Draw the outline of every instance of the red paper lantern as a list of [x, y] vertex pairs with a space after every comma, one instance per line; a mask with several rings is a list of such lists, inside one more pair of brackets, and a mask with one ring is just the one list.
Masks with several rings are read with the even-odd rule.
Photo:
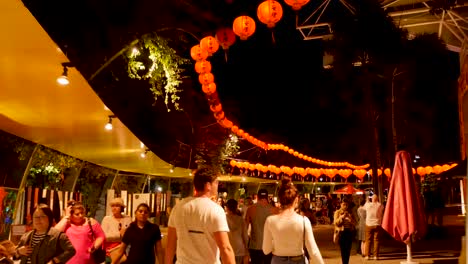
[[202, 91], [205, 93], [209, 95], [210, 94], [214, 93], [216, 90], [216, 84], [214, 82], [204, 85], [202, 85]]
[[216, 52], [219, 48], [219, 44], [217, 40], [214, 37], [210, 36], [206, 36], [208, 37], [204, 37], [200, 42], [200, 47], [205, 50], [208, 51], [208, 54], [211, 55]]
[[191, 48], [191, 57], [196, 61], [205, 60], [208, 56], [208, 51], [205, 50], [200, 47], [200, 45], [196, 45]]
[[274, 0], [268, 0], [263, 2], [258, 6], [257, 11], [257, 16], [262, 23], [266, 24], [268, 28], [273, 28], [275, 25], [281, 18], [283, 14], [283, 11], [281, 6], [280, 3]]
[[218, 112], [217, 112], [213, 114], [216, 120], [220, 120], [225, 118], [225, 113], [222, 111]]
[[234, 20], [233, 25], [233, 30], [235, 34], [239, 36], [241, 40], [245, 40], [252, 35], [255, 31], [256, 27], [255, 22], [251, 17], [247, 16], [239, 16]]
[[309, 2], [311, 0], [284, 0], [286, 4], [287, 4], [292, 7], [292, 9], [296, 11], [301, 9], [302, 7], [303, 6]]
[[212, 105], [210, 106], [210, 110], [213, 112], [218, 112], [222, 110], [222, 105], [220, 104], [215, 104], [217, 105]]
[[214, 77], [212, 73], [204, 73], [199, 75], [199, 82], [203, 85], [207, 85], [214, 82]]
[[231, 28], [227, 27], [223, 28], [221, 28], [216, 32], [215, 36], [218, 42], [224, 50], [227, 50], [236, 40], [236, 36], [234, 32]]
[[218, 123], [225, 128], [228, 128], [229, 129], [233, 127], [233, 125], [232, 121], [231, 121], [226, 118], [225, 118], [221, 120], [218, 120]]
[[211, 72], [212, 66], [210, 62], [205, 60], [200, 60], [195, 63], [195, 71], [199, 74], [204, 73]]

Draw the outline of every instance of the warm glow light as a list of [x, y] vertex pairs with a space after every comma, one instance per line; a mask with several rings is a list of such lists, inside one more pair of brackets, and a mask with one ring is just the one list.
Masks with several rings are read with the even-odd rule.
[[146, 157], [146, 153], [144, 152], [143, 151], [140, 155], [141, 158], [145, 158]]
[[57, 78], [57, 83], [63, 86], [65, 86], [69, 84], [69, 81], [67, 76], [63, 75]]
[[174, 171], [174, 169], [172, 167], [170, 170], [170, 173], [173, 173]]
[[143, 142], [140, 142], [140, 148], [145, 148], [145, 146]]
[[105, 128], [106, 130], [110, 130], [109, 131], [113, 129], [113, 126], [111, 122], [107, 122], [109, 123], [106, 123]]
[[130, 55], [135, 56], [136, 56], [140, 54], [139, 50], [135, 47], [132, 49], [132, 54]]

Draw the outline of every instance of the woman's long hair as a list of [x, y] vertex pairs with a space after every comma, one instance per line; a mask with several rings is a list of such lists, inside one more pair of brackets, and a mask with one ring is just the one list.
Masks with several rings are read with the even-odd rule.
[[282, 207], [287, 207], [293, 204], [295, 200], [298, 196], [298, 191], [297, 189], [292, 182], [290, 177], [288, 176], [284, 176], [282, 180], [282, 183], [279, 189], [278, 193], [279, 201]]

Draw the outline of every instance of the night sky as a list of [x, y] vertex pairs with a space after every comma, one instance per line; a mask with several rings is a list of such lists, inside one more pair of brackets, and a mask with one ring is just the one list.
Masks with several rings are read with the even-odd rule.
[[[231, 24], [234, 17], [242, 13], [250, 15], [255, 18], [257, 25], [256, 33], [246, 41], [237, 40], [229, 49], [226, 63], [224, 52], [220, 49], [211, 59], [217, 90], [227, 117], [250, 134], [269, 143], [283, 143], [309, 156], [332, 161], [347, 161], [358, 164], [369, 162], [372, 156], [370, 151], [371, 135], [370, 124], [362, 89], [335, 78], [330, 70], [324, 70], [322, 66], [325, 45], [323, 40], [303, 40], [295, 26], [295, 13], [283, 4], [284, 18], [271, 30], [257, 20], [255, 13], [257, 1], [199, 1], [190, 6], [187, 1], [168, 3], [156, 1], [117, 1], [110, 10], [104, 2], [71, 2], [51, 1], [47, 3], [28, 0], [23, 0], [25, 4], [86, 78], [105, 61], [136, 37], [160, 28], [172, 27], [187, 30], [199, 38], [214, 34], [217, 28]], [[403, 86], [404, 94], [404, 105], [399, 107], [396, 120], [403, 129], [398, 132], [414, 154], [419, 154], [429, 166], [459, 159], [457, 99], [458, 54], [450, 54], [449, 62], [436, 56], [425, 56], [422, 50], [416, 68], [429, 65], [434, 67], [422, 67], [413, 86]], [[177, 140], [190, 143], [190, 128], [180, 123], [187, 123], [185, 114], [165, 113], [160, 101], [155, 104], [148, 99], [148, 90], [139, 90], [135, 82], [122, 82], [123, 76], [118, 76], [121, 82], [115, 83], [115, 64], [108, 68], [114, 71], [105, 73], [92, 83], [93, 88], [103, 100], [136, 135], [159, 156], [170, 162], [179, 150]], [[379, 93], [380, 142], [386, 164], [392, 163], [390, 89], [382, 89]], [[296, 166], [295, 160], [256, 150], [241, 157], [283, 166], [282, 162], [291, 162], [290, 166]], [[189, 74], [195, 78], [185, 86], [187, 99], [204, 96], [193, 72]], [[206, 113], [210, 114], [205, 100], [193, 101], [185, 109], [203, 108]], [[441, 72], [450, 76], [450, 82], [441, 83], [433, 78]], [[192, 43], [181, 53], [188, 57], [190, 47], [197, 43]], [[208, 123], [194, 123], [198, 128]], [[189, 114], [196, 120], [195, 110]], [[69, 13], [57, 12], [65, 8]], [[247, 149], [253, 146], [243, 145]]]

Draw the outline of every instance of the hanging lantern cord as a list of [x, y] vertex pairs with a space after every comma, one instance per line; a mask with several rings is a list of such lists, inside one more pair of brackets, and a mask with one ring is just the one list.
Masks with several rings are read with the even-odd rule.
[[270, 29], [272, 36], [272, 43], [275, 44], [276, 44], [276, 42], [274, 34], [273, 28], [270, 28]]

